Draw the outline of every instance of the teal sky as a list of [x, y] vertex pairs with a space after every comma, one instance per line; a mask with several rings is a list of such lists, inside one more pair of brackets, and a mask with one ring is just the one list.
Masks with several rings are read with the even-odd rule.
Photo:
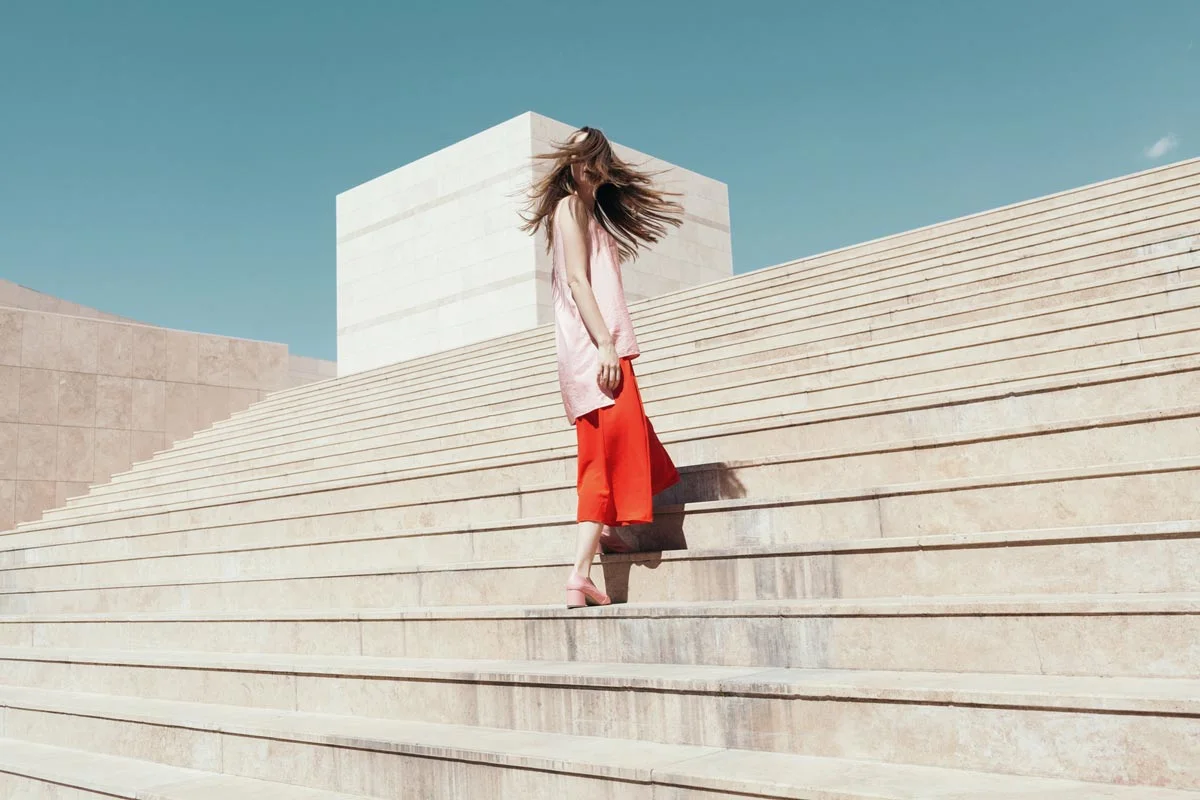
[[599, 125], [618, 141], [729, 183], [736, 268], [743, 272], [816, 252], [1200, 154], [1200, 0], [760, 0], [555, 3], [355, 0], [0, 0], [0, 277], [125, 316], [172, 327], [287, 342], [295, 353], [331, 358], [335, 355], [334, 194], [529, 109], [574, 124]]

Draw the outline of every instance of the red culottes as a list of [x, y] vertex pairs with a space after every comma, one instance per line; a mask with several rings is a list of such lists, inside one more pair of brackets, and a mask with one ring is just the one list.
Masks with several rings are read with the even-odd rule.
[[578, 447], [578, 522], [597, 522], [611, 526], [620, 526], [649, 523], [653, 520], [652, 497], [679, 482], [679, 474], [645, 414], [631, 359], [621, 359], [622, 382], [614, 397], [615, 405], [594, 410], [576, 420]]

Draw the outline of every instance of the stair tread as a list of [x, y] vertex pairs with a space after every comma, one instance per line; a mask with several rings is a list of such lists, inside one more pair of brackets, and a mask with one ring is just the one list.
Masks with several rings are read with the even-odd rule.
[[555, 605], [419, 606], [359, 609], [197, 611], [164, 611], [146, 612], [114, 611], [72, 614], [44, 614], [0, 615], [0, 624], [15, 622], [124, 622], [271, 621], [364, 621], [458, 619], [554, 619], [599, 620], [629, 618], [752, 617], [914, 616], [1132, 614], [1200, 614], [1200, 592], [1109, 593], [910, 596], [863, 598], [812, 598], [804, 599], [635, 602], [578, 610]]
[[[964, 299], [965, 309], [945, 309], [946, 313], [868, 329], [871, 335], [868, 340], [844, 344], [823, 344], [853, 335], [860, 336], [868, 331], [855, 329], [816, 335], [802, 342], [816, 347], [805, 358], [847, 355], [939, 337], [968, 336], [986, 330], [1011, 328], [1017, 323], [1076, 312], [1082, 316], [1081, 320], [1050, 322], [1048, 328], [1036, 328], [1001, 334], [1001, 340], [1045, 337], [1052, 333], [1105, 325], [1122, 320], [1152, 316], [1158, 312], [1149, 310], [1116, 312], [1115, 316], [1096, 319], [1095, 308], [1133, 300], [1160, 297], [1162, 290], [1150, 291], [1143, 288], [1098, 299], [1079, 301], [1076, 305], [1033, 309], [1020, 314], [963, 322], [953, 326], [924, 329], [929, 323], [960, 316], [966, 311], [979, 312], [978, 297]], [[772, 340], [784, 335], [794, 335], [854, 324], [865, 325], [865, 318], [831, 322], [797, 330], [789, 328], [791, 321], [772, 322], [767, 328], [751, 327], [724, 332], [723, 336], [754, 329], [760, 336], [714, 346], [721, 348], [737, 346], [753, 354], [763, 355], [779, 350], [779, 345], [752, 347], [756, 342]], [[694, 366], [675, 363], [685, 355], [696, 356], [694, 351], [685, 354], [662, 356], [648, 360], [643, 376], [660, 376], [654, 383], [658, 386], [694, 380]], [[457, 389], [465, 381], [449, 378], [422, 388], [421, 404], [413, 409], [429, 411], [421, 419], [436, 416], [439, 396], [473, 390], [484, 392], [487, 385]], [[538, 381], [530, 385], [524, 399], [545, 398], [538, 407], [554, 408], [553, 396], [557, 393], [552, 359], [541, 359]], [[402, 398], [411, 402], [410, 393], [393, 389], [355, 400], [355, 413], [384, 408]], [[1110, 278], [1105, 282], [1072, 288], [1065, 293], [1074, 294], [1127, 282]], [[793, 362], [795, 357], [773, 356], [754, 363], [756, 368]], [[1045, 302], [1050, 295], [1036, 295], [999, 303], [998, 307], [1024, 303]], [[993, 340], [982, 337], [953, 345], [943, 344], [941, 348], [957, 349], [985, 344]], [[256, 437], [271, 428], [252, 424], [253, 419], [240, 419], [236, 420]], [[708, 368], [713, 375], [735, 375], [737, 371], [718, 361]], [[282, 428], [294, 428], [301, 424], [289, 415], [274, 421]], [[1137, 281], [1179, 272], [1166, 265], [1162, 272], [1143, 275]], [[686, 377], [671, 379], [660, 377], [665, 372], [676, 372], [688, 369]], [[315, 406], [305, 412], [311, 415], [330, 410], [336, 406]], [[1171, 286], [1173, 292], [1197, 285], [1192, 281]], [[1169, 256], [1153, 256], [1130, 264], [1141, 264]], [[1168, 257], [1188, 257], [1189, 262], [1196, 260], [1185, 251]], [[902, 308], [911, 312], [916, 306], [907, 299]], [[232, 432], [237, 426], [230, 424], [220, 429], [224, 433]], [[940, 351], [933, 347], [922, 355]], [[887, 332], [896, 332], [892, 337], [883, 337]], [[497, 366], [506, 362], [498, 357]], [[481, 384], [485, 378], [473, 378]]]
[[[351, 470], [351, 474], [320, 477], [275, 487], [255, 488], [226, 496], [176, 497], [154, 505], [139, 505], [126, 509], [108, 509], [108, 504], [118, 505], [130, 496], [116, 490], [99, 494], [90, 502], [61, 508], [43, 521], [20, 525], [14, 532], [34, 531], [77, 522], [91, 522], [123, 517], [162, 513], [167, 510], [199, 509], [234, 502], [279, 498], [302, 492], [380, 484], [433, 473], [460, 470], [465, 466], [510, 463], [516, 454], [520, 461], [538, 460], [552, 454], [565, 451], [566, 439], [554, 446], [529, 447], [525, 444], [515, 444], [500, 456], [486, 451], [504, 444], [499, 440], [450, 448], [469, 451], [433, 464], [392, 464], [394, 457], [365, 458], [293, 472], [302, 476], [312, 472]], [[665, 431], [662, 439], [667, 445], [682, 438], [692, 439], [821, 422], [895, 412], [1003, 398], [1023, 393], [1039, 393], [1051, 387], [1073, 389], [1091, 380], [1107, 383], [1126, 375], [1137, 377], [1148, 369], [1154, 374], [1179, 362], [1194, 362], [1196, 354], [1174, 352], [1126, 362], [1117, 368], [1111, 367], [1073, 369], [1050, 376], [1017, 377], [960, 387], [946, 387], [899, 398], [874, 399], [789, 415], [772, 415], [724, 423], [709, 423], [691, 428]], [[526, 447], [514, 454], [513, 448]]]
[[732, 667], [688, 664], [470, 659], [402, 658], [393, 657], [126, 650], [87, 648], [0, 648], [0, 660], [288, 674], [406, 680], [552, 685], [569, 689], [590, 687], [782, 698], [983, 705], [1103, 712], [1200, 715], [1200, 679], [1120, 676], [1114, 677], [968, 672], [940, 672], [762, 667]]
[[[854, 405], [792, 414], [779, 414], [748, 420], [700, 425], [675, 434], [699, 438], [765, 430], [830, 420], [886, 413], [902, 413], [918, 408], [931, 407], [931, 396], [939, 399], [932, 405], [959, 404], [1000, 399], [1028, 393], [1034, 394], [1057, 389], [1070, 389], [1092, 382], [1108, 383], [1126, 378], [1137, 379], [1174, 371], [1194, 369], [1198, 354], [1190, 352], [1170, 352], [1116, 365], [1109, 365], [1047, 376], [1043, 375], [1014, 379], [1022, 384], [1019, 388], [1010, 381], [975, 385], [899, 399], [888, 398]], [[508, 463], [511, 452], [502, 456], [481, 456], [449, 463], [387, 470], [383, 472], [308, 484], [298, 487], [311, 492], [314, 488], [340, 488], [390, 482], [399, 479], [469, 466], [473, 467], [485, 462]], [[161, 513], [159, 508], [135, 508], [129, 511], [102, 510], [87, 514], [89, 506], [79, 508], [65, 507], [46, 519], [24, 523], [0, 536], [0, 541], [13, 535], [56, 529], [66, 525], [95, 522]], [[187, 503], [174, 503], [171, 508], [198, 508], [219, 505], [218, 499], [207, 498]], [[520, 452], [521, 461], [565, 450], [561, 446]], [[288, 494], [277, 491], [261, 492], [264, 497], [277, 497]], [[664, 443], [674, 441], [671, 433], [663, 433]]]
[[[1178, 418], [1200, 416], [1200, 405], [1149, 408], [1113, 414], [1003, 426], [979, 430], [947, 432], [943, 434], [866, 442], [794, 453], [721, 460], [720, 467], [727, 468], [769, 465], [798, 461], [815, 461], [860, 455], [970, 444], [997, 439], [1038, 436], [1133, 424], [1162, 422]], [[73, 512], [119, 502], [128, 509], [145, 507], [151, 501], [158, 505], [203, 499], [193, 495], [197, 490], [210, 493], [221, 492], [220, 499], [229, 500], [328, 482], [329, 478], [315, 477], [301, 482], [294, 479], [299, 475], [352, 468], [360, 461], [298, 469], [288, 466], [305, 460], [305, 450], [297, 449], [291, 461], [276, 462], [243, 468], [227, 468], [211, 473], [180, 473], [180, 477], [164, 482], [140, 484], [82, 497], [92, 501], [68, 506]], [[456, 465], [404, 469], [406, 477], [415, 479], [463, 469]], [[534, 458], [542, 459], [574, 457], [571, 447], [547, 447]], [[555, 482], [521, 484], [520, 491], [539, 490], [549, 487], [575, 485], [564, 479]], [[679, 466], [682, 474], [713, 468], [711, 464]], [[245, 489], [245, 483], [260, 481], [281, 481], [280, 485]], [[498, 459], [519, 465], [522, 459], [510, 457]], [[396, 470], [388, 473], [393, 480], [398, 477]]]
[[[892, 551], [918, 549], [1047, 544], [1106, 539], [1193, 537], [1200, 532], [1200, 520], [1173, 520], [1163, 522], [1084, 526], [1035, 530], [995, 531], [907, 536], [877, 536], [869, 538], [738, 546], [725, 548], [650, 551], [604, 556], [610, 562], [655, 562], [793, 556], [847, 552]], [[36, 588], [0, 588], [0, 596], [75, 591], [134, 586], [175, 586], [282, 581], [303, 578], [340, 578], [379, 575], [480, 571], [569, 566], [568, 554], [556, 557], [420, 563], [389, 566], [359, 567], [348, 569], [322, 569], [308, 572], [296, 571], [238, 576], [200, 576], [188, 581], [176, 580], [96, 583], [84, 585], [78, 582], [54, 585], [40, 585]], [[767, 500], [750, 504], [737, 501], [718, 501], [688, 506], [726, 510], [769, 504]], [[1200, 469], [1200, 457], [1188, 461]], [[258, 549], [275, 549], [269, 546]]]
[[[837, 374], [845, 370], [860, 370], [875, 365], [896, 363], [896, 355], [876, 361], [860, 362], [852, 356], [861, 349], [897, 344], [890, 341], [878, 341], [828, 352], [816, 351], [803, 355], [805, 360], [846, 356], [837, 365], [756, 378], [752, 381], [740, 381], [736, 378], [745, 368], [727, 369], [707, 376], [714, 379], [720, 375], [730, 375], [729, 379], [712, 388], [718, 388], [722, 391], [733, 391], [748, 385], [761, 385], [769, 387], [781, 381], [795, 381], [810, 375], [822, 375]], [[436, 405], [429, 406], [430, 413], [417, 418], [413, 424], [397, 424], [395, 402], [385, 397], [377, 402], [376, 407], [381, 413], [362, 419], [351, 420], [349, 431], [357, 433], [368, 432], [379, 425], [394, 428], [388, 435], [398, 436], [432, 430], [445, 423], [445, 414], [439, 415]], [[231, 439], [243, 439], [243, 449], [234, 452], [252, 452], [250, 444], [269, 441], [269, 433], [277, 429], [273, 424], [259, 424], [242, 429], [231, 429], [211, 448], [196, 448], [186, 462], [168, 462], [178, 466], [185, 463], [203, 463], [205, 456], [216, 458], [225, 453]], [[537, 390], [544, 401], [536, 405], [524, 405], [519, 408], [505, 408], [501, 413], [538, 414], [526, 423], [559, 418], [560, 404], [557, 387], [551, 380]], [[474, 406], [465, 406], [451, 417], [456, 424], [472, 424], [463, 431], [474, 433], [501, 430], [505, 427], [505, 421], [495, 419], [495, 415], [481, 415]], [[798, 361], [796, 356], [789, 355], [770, 360], [758, 361], [750, 365], [757, 370], [765, 370], [769, 367], [787, 365]], [[1084, 348], [1074, 346], [1035, 352], [1042, 356], [1053, 353], [1071, 353], [1113, 341], [1127, 341], [1121, 337], [1091, 343]], [[958, 369], [978, 363], [969, 361], [931, 369], [919, 370], [913, 374], [922, 375], [945, 371], [949, 368]], [[1188, 331], [1190, 326], [1165, 326], [1155, 332], [1156, 337]], [[678, 401], [692, 395], [686, 390], [677, 390], [672, 395], [647, 402]], [[1031, 331], [1016, 335], [1016, 339], [1047, 337], [1053, 334], [1049, 331]], [[1007, 339], [998, 341], [984, 340], [970, 343], [967, 348], [977, 348], [1005, 343]], [[294, 428], [297, 424], [288, 418], [276, 420], [280, 431]], [[1005, 355], [1005, 360], [1030, 358], [1030, 352]], [[322, 435], [329, 436], [336, 434], [335, 425], [322, 428]], [[1145, 312], [1140, 316], [1147, 319], [1163, 314], [1163, 310]], [[348, 441], [356, 442], [369, 441], [370, 437], [361, 435]], [[312, 437], [312, 425], [302, 426], [305, 435]], [[326, 420], [334, 415], [335, 409], [329, 409], [322, 415]], [[929, 356], [933, 351], [923, 351], [912, 356]], [[1116, 325], [1125, 318], [1102, 323]], [[358, 423], [372, 420], [377, 424], [362, 425]], [[688, 381], [696, 381], [695, 375], [689, 375]], [[893, 379], [898, 376], [887, 374], [886, 378]], [[956, 352], [963, 347], [954, 347], [950, 350]], [[299, 443], [306, 444], [309, 439], [301, 439]], [[296, 441], [281, 443], [292, 446]], [[531, 398], [527, 393], [523, 397], [526, 401]], [[449, 402], [466, 402], [466, 400], [455, 400]], [[327, 442], [317, 446], [329, 446]], [[902, 373], [900, 378], [911, 374]], [[120, 476], [132, 474], [122, 472]], [[923, 333], [915, 338], [928, 335]]]
[[231, 800], [368, 800], [363, 796], [283, 784], [185, 768], [165, 764], [17, 740], [0, 738], [0, 772], [131, 800], [210, 800], [215, 797]]
[[[164, 463], [182, 464], [194, 461], [209, 448], [220, 449], [228, 447], [230, 438], [239, 437], [245, 441], [266, 441], [274, 435], [294, 435], [301, 431], [311, 434], [314, 419], [297, 420], [294, 415], [283, 415], [279, 418], [232, 418], [228, 424], [219, 429], [221, 435], [210, 435], [175, 450], [174, 455], [164, 458]], [[931, 336], [968, 336], [977, 329], [1013, 325], [1021, 320], [1014, 318], [1000, 318], [971, 324], [965, 323], [957, 328], [909, 331], [904, 335], [882, 340], [877, 338], [877, 331], [872, 330], [870, 341], [831, 346], [832, 349], [818, 350], [805, 354], [805, 358], [844, 356], [841, 360], [849, 362], [838, 368], [850, 366], [861, 367], [860, 359], [849, 357], [858, 351], [897, 346]], [[326, 408], [316, 407], [306, 414], [327, 423], [331, 412], [350, 414], [355, 430], [371, 428], [360, 423], [376, 419], [387, 418], [392, 426], [399, 422], [392, 414], [400, 399], [385, 393], [368, 399], [358, 398], [353, 406], [344, 403]], [[413, 410], [427, 410], [418, 420], [432, 421], [437, 415], [439, 406], [436, 398], [443, 392], [456, 393], [463, 391], [450, 385], [433, 384], [422, 396], [424, 404]], [[546, 380], [536, 384], [537, 397], [543, 397], [543, 402], [529, 406], [524, 410], [540, 409], [557, 416], [553, 376], [549, 375]], [[1047, 337], [1051, 330], [1033, 326], [1037, 329], [1015, 331], [1001, 337], [1004, 341], [1014, 336], [1018, 339]], [[754, 362], [754, 369], [764, 369], [773, 363], [786, 364], [796, 360], [794, 356], [777, 357]], [[1118, 312], [1113, 319], [1097, 321], [1086, 318], [1085, 328], [1100, 324], [1109, 325], [1127, 318], [1132, 311]], [[1106, 299], [1106, 303], [1127, 302], [1137, 298], [1149, 299], [1161, 296], [1161, 292], [1143, 291], [1126, 300]], [[672, 357], [664, 357], [658, 370], [647, 367], [647, 376], [656, 374], [661, 370], [679, 370], [677, 366], [671, 366]], [[863, 336], [867, 330], [850, 330], [830, 336], [831, 340], [838, 340], [850, 335]], [[1037, 310], [1031, 318], [1066, 313], [1067, 309]], [[763, 355], [776, 350], [778, 346], [767, 346], [751, 352]], [[978, 347], [988, 343], [986, 338], [965, 342], [969, 347]], [[903, 331], [912, 326], [930, 322], [926, 320], [917, 320], [900, 326]], [[1146, 317], [1163, 312], [1146, 309], [1134, 317]], [[732, 376], [736, 373], [720, 367], [714, 375], [728, 373]], [[527, 403], [534, 397], [524, 390], [522, 396]], [[1195, 284], [1187, 284], [1171, 288], [1174, 292]], [[694, 380], [693, 369], [688, 369], [687, 380]], [[414, 424], [411, 429], [423, 429], [429, 425]], [[655, 381], [664, 387], [677, 381], [669, 380], [665, 383]], [[870, 363], [889, 363], [894, 357]], [[738, 384], [732, 377], [726, 384], [732, 386]], [[772, 334], [769, 338], [785, 335], [783, 331]], [[932, 348], [919, 355], [928, 355], [938, 348]], [[464, 402], [469, 398], [458, 398], [449, 402]], [[322, 424], [320, 430], [328, 430], [331, 426]], [[816, 344], [826, 340], [818, 338], [811, 341]], [[959, 349], [964, 343], [959, 343], [951, 349]], [[409, 430], [409, 426], [401, 425], [400, 430]], [[360, 416], [374, 411], [380, 412], [367, 416]], [[186, 449], [188, 456], [181, 459]], [[795, 347], [796, 342], [785, 346]], [[460, 411], [470, 410], [469, 405]], [[1068, 324], [1067, 329], [1077, 328]]]
[[[655, 507], [655, 513], [736, 511], [772, 507], [835, 503], [918, 494], [933, 494], [1005, 486], [1020, 486], [1121, 476], [1200, 470], [1200, 456], [1184, 456], [1153, 461], [1122, 462], [1009, 474], [956, 477], [861, 487], [820, 489], [816, 491], [751, 498], [729, 498]], [[484, 524], [469, 523], [399, 530], [367, 530], [321, 539], [289, 542], [284, 545], [257, 543], [248, 547], [203, 549], [193, 543], [186, 553], [160, 553], [113, 559], [117, 561], [136, 560], [208, 553], [258, 551], [280, 547], [302, 547], [365, 539], [404, 539], [432, 535], [480, 533], [489, 530], [505, 530], [573, 523], [572, 514], [536, 517], [517, 517]], [[0, 553], [32, 551], [41, 547], [57, 547], [93, 541], [107, 541], [123, 537], [108, 535], [92, 539], [77, 538], [63, 542], [47, 542], [40, 546], [5, 546], [5, 537], [0, 535]], [[458, 564], [503, 565], [510, 561], [496, 560], [408, 565], [387, 572], [410, 572], [457, 569]], [[1151, 530], [1195, 521], [1165, 521], [1107, 525], [1084, 525], [1078, 528], [1044, 529], [1065, 531], [1082, 530], [1137, 527]], [[15, 569], [75, 565], [77, 561], [57, 561], [0, 567], [0, 573]], [[897, 546], [912, 536], [875, 536], [871, 548]], [[671, 553], [712, 553], [713, 558], [743, 552], [745, 548], [722, 548], [711, 551], [664, 551], [664, 555]], [[132, 535], [133, 539], [195, 528], [161, 528]], [[1032, 531], [987, 531], [983, 533], [961, 535], [993, 537], [1000, 533], [1020, 536]], [[558, 564], [556, 560], [541, 558], [514, 565]], [[836, 540], [833, 545], [841, 547], [849, 540]], [[817, 542], [804, 542], [803, 547], [816, 546]], [[799, 543], [793, 542], [781, 546], [796, 547]], [[27, 532], [14, 530], [9, 536]]]
[[[717, 791], [739, 791], [797, 800], [1027, 800], [1031, 797], [1053, 797], [1057, 800], [1197, 800], [1200, 792], [1135, 786], [1122, 786], [933, 767], [696, 746], [433, 723], [400, 721], [40, 690], [0, 688], [0, 706], [31, 709], [270, 738], [495, 765]], [[1, 757], [20, 769], [21, 753]]]

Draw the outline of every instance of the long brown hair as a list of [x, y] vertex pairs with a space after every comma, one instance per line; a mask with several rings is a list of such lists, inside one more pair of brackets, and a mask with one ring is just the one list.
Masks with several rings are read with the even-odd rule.
[[643, 172], [626, 163], [615, 154], [608, 139], [599, 129], [584, 126], [572, 134], [565, 143], [556, 145], [552, 151], [534, 157], [538, 160], [553, 162], [549, 172], [535, 181], [530, 190], [522, 229], [534, 233], [545, 228], [550, 248], [554, 243], [553, 216], [560, 200], [576, 192], [577, 186], [571, 166], [580, 162], [595, 190], [594, 217], [615, 238], [622, 261], [634, 258], [642, 247], [658, 242], [667, 232], [668, 225], [677, 227], [682, 223], [683, 207], [670, 198], [680, 195], [658, 189], [654, 184], [652, 174]]

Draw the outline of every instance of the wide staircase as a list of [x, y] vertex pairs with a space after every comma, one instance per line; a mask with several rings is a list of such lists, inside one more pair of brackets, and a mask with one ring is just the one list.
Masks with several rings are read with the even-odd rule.
[[1200, 159], [821, 255], [648, 302], [634, 312], [645, 356], [637, 363], [649, 411], [685, 478], [661, 503], [656, 524], [632, 532], [642, 553], [604, 557], [595, 574], [623, 604], [569, 612], [561, 591], [574, 539], [573, 433], [564, 421], [554, 376], [553, 334], [545, 328], [360, 375], [279, 393], [0, 540], [0, 798], [72, 798], [459, 798], [916, 800], [1198, 800], [1200, 783]]

